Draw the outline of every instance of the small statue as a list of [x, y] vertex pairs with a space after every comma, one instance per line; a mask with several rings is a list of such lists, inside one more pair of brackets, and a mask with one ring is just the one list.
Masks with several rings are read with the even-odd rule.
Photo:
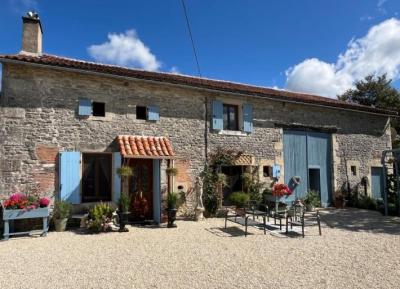
[[196, 216], [195, 215], [196, 221], [203, 220], [204, 218], [203, 213], [205, 209], [204, 208], [202, 197], [203, 197], [203, 182], [200, 176], [199, 175], [196, 179], [196, 183], [195, 185], [196, 189], [197, 201], [197, 205], [195, 210]]

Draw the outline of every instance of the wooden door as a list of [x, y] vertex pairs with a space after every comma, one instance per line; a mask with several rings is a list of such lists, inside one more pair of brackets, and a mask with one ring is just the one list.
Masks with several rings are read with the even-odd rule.
[[132, 219], [137, 220], [141, 220], [146, 219], [148, 220], [153, 219], [153, 160], [149, 159], [135, 159], [130, 161], [130, 165], [133, 169], [133, 175], [130, 179], [129, 186], [129, 190], [131, 201], [131, 211]]

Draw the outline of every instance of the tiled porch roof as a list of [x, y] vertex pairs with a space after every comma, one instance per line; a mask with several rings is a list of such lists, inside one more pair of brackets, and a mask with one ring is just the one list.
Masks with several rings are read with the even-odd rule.
[[174, 152], [171, 144], [168, 138], [164, 137], [140, 136], [119, 135], [117, 138], [120, 150], [123, 157], [130, 158], [152, 158], [156, 159], [163, 158], [173, 158]]
[[255, 164], [254, 156], [247, 154], [242, 154], [238, 157], [239, 158], [235, 160], [233, 164], [236, 166], [251, 166]]

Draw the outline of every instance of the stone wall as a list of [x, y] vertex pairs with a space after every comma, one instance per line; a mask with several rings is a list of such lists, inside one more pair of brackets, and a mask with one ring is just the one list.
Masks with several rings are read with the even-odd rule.
[[[386, 117], [371, 114], [266, 100], [261, 98], [241, 96], [165, 84], [92, 75], [74, 72], [34, 67], [26, 65], [5, 64], [3, 70], [3, 89], [0, 112], [0, 192], [7, 194], [17, 189], [24, 190], [37, 183], [45, 191], [57, 191], [57, 155], [58, 151], [77, 150], [82, 152], [103, 151], [117, 151], [114, 140], [120, 134], [158, 136], [165, 136], [171, 139], [177, 158], [174, 162], [180, 173], [174, 180], [174, 189], [181, 185], [187, 193], [187, 211], [192, 210], [196, 206], [193, 185], [196, 176], [202, 171], [205, 160], [205, 102], [208, 98], [208, 114], [207, 119], [211, 119], [211, 100], [216, 99], [237, 104], [252, 103], [254, 108], [254, 132], [250, 134], [214, 133], [207, 121], [207, 134], [208, 152], [220, 146], [229, 147], [254, 155], [257, 164], [280, 164], [284, 174], [283, 159], [283, 127], [294, 125], [334, 131], [332, 139], [333, 145], [333, 182], [336, 188], [348, 179], [346, 165], [348, 161], [358, 161], [360, 165], [360, 175], [350, 181], [355, 185], [363, 175], [368, 175], [370, 164], [379, 160], [381, 151], [390, 148], [390, 131]], [[77, 111], [79, 98], [86, 98], [106, 103], [106, 117], [78, 118]], [[152, 122], [136, 119], [135, 112], [136, 105], [158, 105], [160, 109], [160, 122]], [[162, 181], [165, 188], [166, 177], [164, 174]]]

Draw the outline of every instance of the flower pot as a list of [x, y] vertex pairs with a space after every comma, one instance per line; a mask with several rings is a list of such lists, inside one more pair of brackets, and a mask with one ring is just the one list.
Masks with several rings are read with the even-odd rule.
[[120, 228], [119, 227], [119, 232], [126, 232], [130, 231], [124, 226], [128, 223], [128, 218], [130, 214], [130, 212], [124, 212], [118, 211], [119, 222]]
[[64, 218], [62, 219], [54, 219], [55, 229], [56, 232], [62, 232], [66, 230], [66, 226], [67, 224], [68, 218]]
[[177, 209], [168, 209], [168, 223], [167, 227], [169, 228], [176, 227], [176, 223], [175, 225], [174, 222], [176, 219], [176, 215]]

